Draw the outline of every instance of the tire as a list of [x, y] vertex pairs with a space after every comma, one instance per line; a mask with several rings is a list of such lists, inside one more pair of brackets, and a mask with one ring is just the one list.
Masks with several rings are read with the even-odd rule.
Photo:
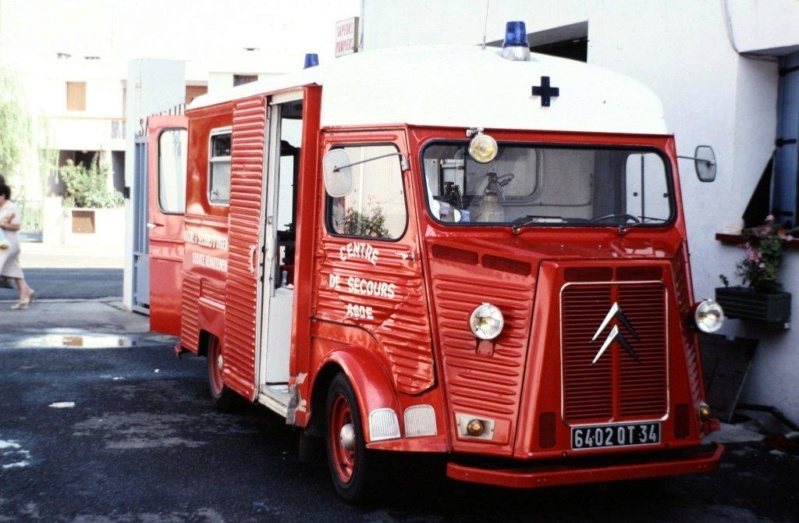
[[344, 374], [338, 374], [332, 381], [328, 391], [326, 406], [327, 425], [326, 430], [326, 443], [328, 462], [334, 486], [339, 496], [347, 502], [355, 504], [365, 503], [374, 499], [379, 484], [376, 470], [379, 470], [378, 458], [375, 452], [366, 449], [362, 425], [362, 418], [355, 395], [351, 385]]
[[239, 406], [239, 396], [224, 383], [222, 372], [224, 365], [224, 361], [221, 349], [221, 344], [219, 340], [216, 336], [210, 336], [208, 341], [207, 350], [209, 389], [215, 408], [221, 412], [232, 412]]

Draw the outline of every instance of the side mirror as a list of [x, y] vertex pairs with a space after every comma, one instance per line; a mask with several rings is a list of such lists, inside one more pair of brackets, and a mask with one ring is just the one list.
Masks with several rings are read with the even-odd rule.
[[695, 149], [695, 153], [693, 157], [681, 156], [677, 158], [690, 159], [694, 160], [695, 170], [699, 180], [702, 182], [713, 182], [716, 176], [717, 168], [716, 158], [712, 146], [700, 145]]
[[323, 161], [324, 183], [327, 193], [332, 197], [336, 198], [345, 196], [351, 192], [353, 187], [351, 167], [352, 164], [346, 151], [342, 149], [331, 149], [324, 157]]
[[716, 158], [712, 147], [705, 145], [701, 145], [696, 148], [694, 157], [695, 165], [695, 170], [700, 181], [705, 182], [711, 182], [715, 180], [716, 174]]

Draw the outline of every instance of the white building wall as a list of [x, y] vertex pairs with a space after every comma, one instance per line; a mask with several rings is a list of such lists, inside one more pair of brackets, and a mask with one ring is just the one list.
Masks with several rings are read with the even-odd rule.
[[[555, 2], [544, 0], [491, 0], [487, 18], [485, 0], [466, 0], [385, 2], [378, 0], [364, 0], [362, 27], [364, 49], [419, 44], [480, 44], [485, 26], [487, 42], [503, 40], [505, 21], [524, 20], [533, 45], [537, 45], [536, 34], [549, 36], [555, 28], [587, 21], [588, 62], [638, 79], [662, 97], [668, 127], [675, 135], [679, 154], [691, 157], [696, 146], [704, 143], [714, 147], [718, 162], [717, 180], [711, 184], [698, 182], [691, 160], [680, 160], [681, 180], [692, 260], [693, 278], [696, 298], [713, 297], [722, 272], [735, 282], [735, 263], [742, 257], [741, 249], [715, 241], [715, 233], [736, 233], [742, 223], [741, 216], [774, 149], [778, 76], [776, 58], [768, 56], [742, 56], [738, 51], [773, 53], [799, 48], [799, 3], [792, 0], [757, 1], [749, 0], [694, 1], [690, 0], [607, 0]], [[775, 406], [794, 420], [799, 420], [799, 390], [795, 387], [799, 374], [799, 330], [770, 331], [730, 319], [725, 334], [760, 338], [760, 346], [742, 397], [744, 401]], [[799, 318], [799, 279], [793, 277], [799, 264], [799, 252], [788, 250], [781, 278], [794, 296], [793, 318]]]
[[799, 9], [795, 0], [724, 0], [721, 5], [728, 11], [730, 19], [730, 28], [734, 35], [734, 40], [737, 50], [742, 53], [757, 53], [771, 55], [797, 51], [799, 46], [797, 32], [799, 25]]
[[87, 98], [86, 113], [92, 115], [114, 117], [122, 117], [124, 114], [124, 82], [121, 78], [104, 79], [93, 79], [87, 82]]
[[[122, 151], [125, 147], [121, 126], [124, 119], [124, 73], [119, 64], [102, 61], [86, 61], [82, 59], [56, 60], [29, 59], [25, 54], [16, 56], [16, 61], [25, 85], [26, 93], [34, 105], [34, 114], [45, 119], [46, 147], [50, 149], [86, 151]], [[67, 109], [67, 82], [85, 82], [86, 106], [83, 111], [71, 111]]]
[[592, 0], [572, 0], [558, 3], [536, 0], [485, 0], [439, 0], [434, 2], [422, 0], [404, 0], [400, 2], [389, 2], [378, 0], [364, 0], [361, 24], [363, 49], [371, 49], [411, 45], [461, 44], [468, 45], [482, 43], [484, 33], [487, 42], [500, 41], [504, 38], [505, 21], [521, 20], [526, 21], [528, 32], [586, 21]]
[[692, 261], [696, 298], [713, 297], [715, 287], [720, 285], [719, 274], [724, 273], [733, 281], [735, 263], [739, 258], [739, 250], [722, 245], [714, 239], [717, 232], [734, 232], [741, 224], [741, 216], [773, 150], [776, 119], [777, 74], [775, 61], [762, 61], [742, 57], [735, 52], [727, 36], [721, 3], [683, 0], [665, 2], [649, 0], [644, 10], [630, 10], [625, 2], [603, 1], [597, 18], [591, 17], [589, 23], [589, 62], [639, 79], [662, 98], [669, 131], [675, 134], [678, 154], [691, 157], [697, 144], [712, 145], [718, 158], [717, 181], [711, 184], [703, 183], [696, 178], [691, 160], [680, 160], [681, 180]]

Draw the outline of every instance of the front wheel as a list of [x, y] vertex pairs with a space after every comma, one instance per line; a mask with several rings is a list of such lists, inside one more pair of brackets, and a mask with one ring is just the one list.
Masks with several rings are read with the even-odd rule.
[[331, 383], [327, 398], [327, 424], [326, 437], [328, 461], [333, 483], [339, 496], [349, 503], [363, 503], [373, 499], [379, 482], [375, 471], [378, 467], [375, 452], [366, 449], [362, 426], [362, 417], [351, 385], [344, 374], [338, 374]]
[[216, 336], [210, 336], [207, 347], [209, 389], [215, 408], [222, 412], [231, 412], [237, 407], [239, 399], [238, 395], [225, 384], [222, 375], [222, 371], [224, 367], [224, 358], [221, 349], [221, 344], [219, 340]]

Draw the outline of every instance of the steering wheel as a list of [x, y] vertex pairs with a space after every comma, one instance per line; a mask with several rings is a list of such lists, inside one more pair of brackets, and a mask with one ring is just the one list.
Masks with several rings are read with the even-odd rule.
[[591, 223], [597, 223], [612, 219], [624, 218], [624, 223], [630, 222], [637, 223], [642, 223], [637, 217], [627, 213], [611, 213], [594, 218], [588, 221]]

